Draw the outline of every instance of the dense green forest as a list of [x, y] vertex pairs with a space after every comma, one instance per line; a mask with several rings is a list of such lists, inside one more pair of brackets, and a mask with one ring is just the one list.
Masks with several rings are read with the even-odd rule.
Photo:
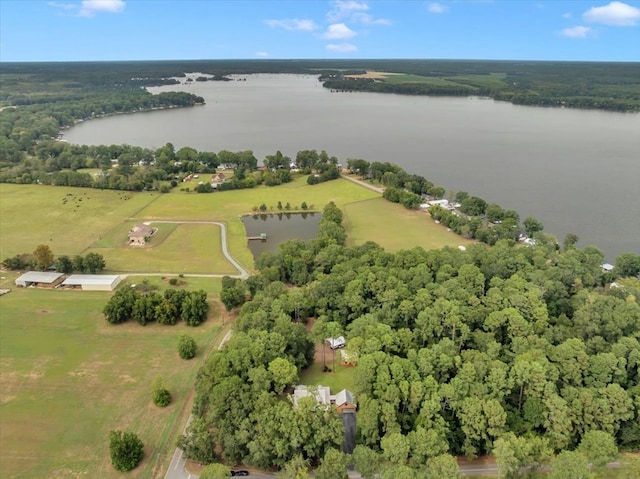
[[637, 450], [640, 446], [640, 287], [637, 272], [620, 269], [616, 285], [605, 284], [602, 253], [594, 247], [578, 249], [571, 245], [559, 252], [552, 241], [529, 248], [504, 239], [491, 248], [478, 244], [461, 251], [453, 248], [427, 252], [420, 248], [390, 254], [372, 242], [353, 248], [345, 248], [341, 211], [330, 203], [325, 209], [317, 240], [306, 243], [295, 240], [281, 245], [278, 254], [264, 254], [257, 262], [259, 273], [247, 280], [225, 281], [222, 298], [229, 309], [241, 305], [233, 337], [224, 349], [213, 353], [197, 377], [194, 421], [181, 442], [188, 456], [207, 463], [217, 459], [216, 450], [227, 462], [282, 468], [301, 458], [314, 465], [337, 461], [328, 451], [341, 448], [341, 425], [334, 414], [315, 406], [313, 399], [296, 408], [288, 398], [287, 387], [298, 382], [298, 372], [311, 364], [315, 343], [344, 333], [350, 361], [358, 364], [353, 373], [358, 409], [357, 458], [365, 454], [368, 463], [385, 471], [384, 477], [458, 477], [442, 473], [438, 466], [452, 455], [494, 455], [503, 475], [514, 478], [522, 466], [537, 468], [563, 452], [553, 464], [558, 473], [566, 466], [577, 475], [556, 477], [588, 477], [587, 460], [599, 466], [618, 457], [618, 450]]

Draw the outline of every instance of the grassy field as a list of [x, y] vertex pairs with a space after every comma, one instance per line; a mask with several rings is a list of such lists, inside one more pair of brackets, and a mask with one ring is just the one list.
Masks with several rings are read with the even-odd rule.
[[[108, 434], [111, 429], [129, 428], [137, 433], [145, 444], [145, 461], [127, 477], [144, 478], [155, 477], [154, 470], [164, 467], [173, 451], [176, 423], [182, 414], [198, 368], [219, 329], [220, 308], [215, 303], [208, 321], [198, 328], [190, 328], [181, 324], [173, 327], [154, 325], [143, 327], [134, 323], [114, 326], [107, 324], [101, 312], [109, 294], [97, 292], [54, 291], [12, 288], [12, 292], [1, 297], [0, 332], [0, 415], [3, 423], [0, 429], [0, 477], [25, 478], [124, 477], [111, 467], [108, 450]], [[151, 401], [151, 384], [156, 376], [161, 376], [175, 401], [167, 408], [156, 408]], [[180, 360], [177, 355], [177, 339], [182, 334], [193, 335], [199, 346], [198, 356], [191, 361]], [[0, 287], [11, 286], [15, 275], [4, 273]]]
[[290, 183], [276, 187], [262, 187], [246, 190], [235, 190], [222, 193], [204, 194], [177, 192], [162, 196], [138, 213], [138, 218], [166, 220], [184, 220], [221, 221], [227, 224], [229, 239], [228, 248], [233, 256], [250, 270], [253, 264], [253, 258], [247, 246], [245, 229], [240, 219], [241, 215], [252, 213], [253, 208], [265, 204], [269, 211], [275, 210], [279, 200], [283, 204], [290, 203], [294, 209], [305, 201], [310, 208], [320, 210], [330, 201], [334, 201], [340, 208], [347, 204], [377, 197], [380, 195], [346, 180], [338, 180], [311, 186], [307, 185], [305, 177], [300, 177]]
[[90, 245], [159, 197], [156, 193], [136, 193], [93, 189], [54, 187], [48, 186], [0, 184], [0, 258], [2, 259], [22, 253], [30, 253], [40, 244], [48, 244], [56, 255], [71, 255], [80, 254]]
[[221, 245], [220, 227], [215, 225], [158, 223], [154, 225], [159, 230], [144, 247], [130, 247], [126, 245], [126, 233], [132, 224], [123, 228], [118, 228], [113, 242], [119, 243], [116, 247], [101, 247], [105, 242], [108, 246], [112, 241], [108, 238], [93, 245], [85, 252], [96, 252], [103, 256], [110, 270], [121, 272], [199, 273], [206, 274], [214, 272], [218, 274], [237, 274], [237, 270], [223, 257]]
[[358, 245], [370, 240], [376, 242], [387, 250], [393, 252], [418, 246], [428, 249], [437, 249], [446, 246], [471, 245], [473, 241], [465, 239], [448, 230], [443, 225], [435, 223], [427, 213], [413, 210], [408, 210], [401, 205], [389, 202], [380, 197], [345, 205], [344, 210], [349, 244]]

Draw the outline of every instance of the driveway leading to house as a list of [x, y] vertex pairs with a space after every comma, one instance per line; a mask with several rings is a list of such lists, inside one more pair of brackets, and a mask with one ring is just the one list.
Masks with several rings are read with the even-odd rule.
[[351, 176], [345, 175], [341, 175], [341, 177], [347, 180], [355, 183], [366, 188], [381, 194], [384, 193], [384, 188], [378, 187], [373, 185], [369, 183], [355, 178]]

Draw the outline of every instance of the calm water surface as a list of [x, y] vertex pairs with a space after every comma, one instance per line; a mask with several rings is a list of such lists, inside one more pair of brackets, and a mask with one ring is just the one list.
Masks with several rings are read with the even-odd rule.
[[257, 240], [248, 240], [248, 246], [256, 260], [263, 252], [269, 252], [273, 253], [277, 252], [279, 244], [290, 239], [310, 240], [316, 238], [319, 224], [322, 214], [320, 213], [277, 213], [273, 214], [264, 214], [244, 216], [242, 220], [249, 238], [259, 236], [264, 232], [267, 236], [267, 241]]
[[541, 220], [547, 230], [562, 240], [566, 233], [575, 233], [581, 238], [580, 245], [594, 244], [603, 250], [609, 262], [622, 252], [640, 253], [640, 115], [580, 110], [527, 107], [475, 98], [436, 98], [367, 93], [332, 93], [321, 86], [314, 76], [266, 75], [247, 76], [247, 81], [209, 82], [154, 88], [153, 92], [176, 90], [189, 91], [204, 97], [207, 105], [200, 107], [123, 115], [83, 123], [65, 132], [69, 142], [85, 144], [112, 144], [127, 143], [154, 148], [171, 141], [176, 147], [191, 146], [199, 150], [254, 150], [259, 161], [278, 150], [292, 157], [301, 149], [324, 149], [345, 164], [348, 157], [396, 163], [409, 172], [419, 174], [452, 191], [464, 190], [509, 209], [517, 209], [522, 219], [531, 215]]

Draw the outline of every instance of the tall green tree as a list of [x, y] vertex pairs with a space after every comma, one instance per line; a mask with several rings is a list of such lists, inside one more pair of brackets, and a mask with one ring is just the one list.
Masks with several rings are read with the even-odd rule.
[[356, 471], [359, 472], [363, 479], [372, 479], [379, 468], [380, 462], [380, 456], [372, 449], [363, 445], [356, 445], [352, 455], [352, 460]]
[[193, 337], [186, 335], [181, 335], [178, 342], [178, 353], [181, 359], [189, 360], [195, 357], [197, 350], [197, 345], [195, 340]]
[[589, 464], [585, 455], [577, 451], [572, 451], [566, 450], [559, 453], [556, 457], [551, 460], [550, 467], [551, 469], [548, 475], [548, 479], [590, 479], [593, 477], [589, 469]]
[[618, 448], [612, 435], [603, 431], [595, 430], [591, 430], [584, 434], [580, 443], [578, 450], [585, 454], [590, 463], [597, 467], [604, 467], [609, 462], [615, 461], [619, 456]]
[[41, 244], [36, 247], [33, 253], [35, 260], [35, 264], [37, 269], [41, 270], [45, 270], [54, 264], [54, 256], [49, 246], [47, 245]]
[[140, 462], [144, 455], [144, 446], [142, 442], [135, 433], [129, 431], [111, 430], [109, 437], [109, 444], [111, 460], [115, 469], [119, 471], [129, 471], [134, 469]]
[[231, 477], [231, 473], [228, 467], [218, 463], [214, 463], [212, 464], [208, 464], [202, 471], [200, 475], [200, 479], [223, 479]]
[[315, 472], [315, 479], [347, 479], [348, 475], [346, 469], [348, 459], [346, 455], [336, 449], [330, 448], [325, 454], [320, 465]]

